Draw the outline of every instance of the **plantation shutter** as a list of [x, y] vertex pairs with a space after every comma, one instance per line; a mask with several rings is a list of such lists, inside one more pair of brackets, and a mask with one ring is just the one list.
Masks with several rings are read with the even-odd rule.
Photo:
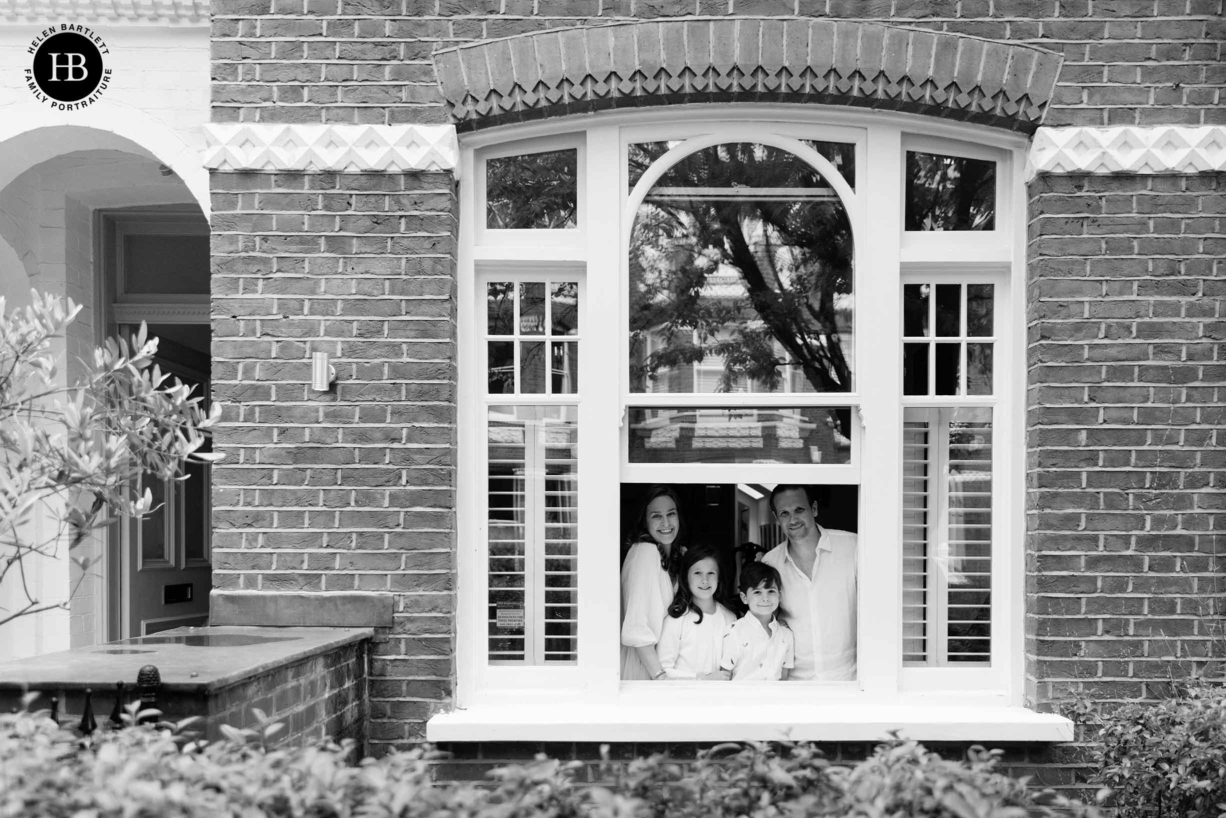
[[940, 666], [990, 663], [991, 634], [992, 426], [990, 408], [907, 408], [904, 413], [903, 456], [903, 660], [908, 666]]

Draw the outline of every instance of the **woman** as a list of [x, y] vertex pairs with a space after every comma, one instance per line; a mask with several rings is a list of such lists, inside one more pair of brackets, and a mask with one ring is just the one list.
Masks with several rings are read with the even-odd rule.
[[675, 595], [681, 558], [684, 551], [685, 529], [681, 518], [679, 497], [670, 486], [653, 486], [647, 492], [621, 570], [622, 625], [621, 634], [621, 680], [643, 680], [663, 678], [665, 674], [657, 657], [656, 646], [660, 639], [664, 619]]

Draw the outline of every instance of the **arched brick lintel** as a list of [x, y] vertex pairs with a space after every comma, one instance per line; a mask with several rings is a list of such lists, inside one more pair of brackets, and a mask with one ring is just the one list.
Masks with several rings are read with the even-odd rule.
[[453, 121], [461, 132], [511, 123], [616, 108], [679, 103], [724, 102], [819, 103], [904, 111], [1032, 133], [1038, 128], [1050, 102], [1063, 56], [1037, 48], [948, 33], [848, 21], [743, 17], [650, 22], [542, 31], [442, 50], [435, 54], [436, 72]]

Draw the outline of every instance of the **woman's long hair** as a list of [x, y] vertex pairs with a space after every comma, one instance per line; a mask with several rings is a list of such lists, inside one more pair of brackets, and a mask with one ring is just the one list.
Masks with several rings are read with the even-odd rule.
[[[623, 562], [629, 547], [638, 542], [652, 542], [660, 553], [661, 567], [674, 581], [678, 580], [683, 549], [685, 549], [688, 532], [679, 495], [670, 485], [652, 485], [648, 489], [641, 502], [635, 525], [623, 551]], [[654, 500], [663, 496], [671, 498], [677, 509], [677, 534], [668, 550], [651, 536], [647, 520], [647, 508]]]
[[704, 613], [694, 602], [688, 583], [688, 575], [693, 566], [705, 559], [710, 559], [715, 562], [718, 572], [717, 584], [714, 598], [717, 603], [727, 606], [728, 584], [725, 580], [725, 571], [718, 551], [708, 546], [695, 546], [687, 550], [680, 563], [677, 590], [673, 601], [668, 609], [669, 616], [676, 618], [683, 616], [688, 610], [698, 614], [698, 623], [702, 622]]

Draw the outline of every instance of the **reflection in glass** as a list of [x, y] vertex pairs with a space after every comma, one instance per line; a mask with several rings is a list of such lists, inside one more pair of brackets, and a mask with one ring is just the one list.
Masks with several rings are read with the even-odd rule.
[[493, 229], [551, 229], [574, 228], [577, 224], [577, 149], [563, 150], [487, 159], [486, 164], [486, 227]]
[[578, 331], [578, 286], [576, 282], [556, 282], [551, 284], [551, 335], [576, 335]]
[[929, 297], [932, 286], [925, 284], [909, 284], [904, 286], [904, 301], [903, 305], [904, 335], [908, 337], [925, 337], [929, 335]]
[[540, 335], [545, 333], [545, 284], [541, 282], [528, 282], [520, 284], [520, 301], [519, 330], [521, 335]]
[[632, 407], [628, 409], [630, 463], [679, 464], [697, 463], [796, 464], [845, 464], [851, 461], [851, 440], [841, 430], [850, 427], [850, 408], [791, 407], [783, 408], [739, 407], [732, 409], [693, 407], [659, 409]]
[[992, 394], [994, 289], [992, 284], [922, 284], [903, 284], [903, 394], [908, 395], [960, 395], [983, 396]]
[[993, 335], [994, 296], [994, 284], [967, 284], [967, 332], [969, 336], [981, 337]]
[[490, 341], [488, 345], [488, 381], [490, 394], [514, 394], [515, 387], [514, 342], [508, 341]]
[[908, 151], [906, 161], [905, 231], [957, 231], [994, 230], [996, 190], [996, 163], [988, 161]]
[[904, 410], [903, 511], [903, 660], [908, 666], [945, 666], [968, 663], [989, 664], [991, 644], [992, 425], [991, 408], [954, 408], [932, 409], [908, 408]]
[[925, 343], [904, 343], [904, 395], [927, 395], [929, 379], [929, 345]]
[[[579, 302], [577, 281], [536, 281], [487, 283], [487, 358], [489, 394], [574, 394], [578, 388], [578, 324]], [[565, 342], [549, 340], [560, 337], [569, 339]]]
[[571, 664], [577, 660], [577, 570], [578, 566], [577, 471], [577, 412], [574, 406], [492, 406], [488, 415], [488, 601], [487, 616], [489, 659], [492, 664]]
[[487, 284], [487, 335], [514, 335], [514, 285], [508, 282], [492, 282]]
[[935, 317], [936, 335], [944, 337], [958, 337], [961, 333], [960, 310], [960, 300], [961, 286], [956, 284], [938, 284], [935, 288], [936, 293], [935, 302], [936, 313]]
[[668, 169], [647, 195], [636, 216], [630, 243], [630, 275], [631, 391], [686, 393], [731, 392], [851, 392], [853, 355], [852, 235], [846, 212], [836, 194], [816, 170], [790, 153], [759, 144], [731, 143], [700, 150]]
[[574, 394], [578, 392], [578, 375], [579, 363], [578, 344], [573, 342], [552, 342], [551, 347], [551, 370], [552, 384], [551, 393], [556, 394]]
[[961, 395], [960, 382], [960, 353], [961, 345], [957, 343], [937, 343], [935, 353], [935, 395]]
[[537, 341], [520, 343], [520, 394], [542, 394], [546, 392], [545, 363], [545, 343]]
[[973, 396], [992, 395], [992, 387], [993, 365], [993, 346], [989, 344], [967, 343], [967, 394]]

